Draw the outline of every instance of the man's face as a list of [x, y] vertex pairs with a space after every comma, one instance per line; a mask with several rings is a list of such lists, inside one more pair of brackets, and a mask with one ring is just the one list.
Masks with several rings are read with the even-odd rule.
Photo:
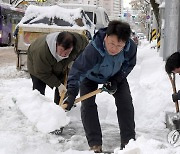
[[65, 50], [63, 46], [59, 45], [57, 45], [57, 54], [62, 57], [68, 57], [73, 49], [73, 47], [69, 48]]
[[179, 68], [176, 68], [171, 72], [176, 73], [180, 74], [180, 66]]
[[115, 55], [122, 51], [122, 50], [124, 47], [126, 42], [122, 41], [123, 40], [118, 40], [118, 37], [116, 35], [112, 35], [108, 36], [106, 35], [104, 39], [106, 48], [107, 50], [110, 55]]

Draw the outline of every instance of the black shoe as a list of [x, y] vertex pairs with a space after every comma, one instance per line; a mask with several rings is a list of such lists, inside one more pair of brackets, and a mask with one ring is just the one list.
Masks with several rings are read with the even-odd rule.
[[52, 131], [51, 133], [50, 131], [50, 134], [61, 135], [63, 131], [64, 127], [61, 127], [60, 129]]
[[102, 153], [102, 146], [100, 145], [95, 145], [91, 147], [90, 146], [90, 150], [94, 151], [94, 153]]

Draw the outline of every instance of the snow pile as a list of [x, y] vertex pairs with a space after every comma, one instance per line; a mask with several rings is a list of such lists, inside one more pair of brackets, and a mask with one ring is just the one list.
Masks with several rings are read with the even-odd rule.
[[[82, 12], [82, 8], [72, 9], [66, 9], [61, 7], [57, 5], [49, 6], [39, 6], [29, 5], [26, 10], [25, 12], [25, 16], [22, 19], [19, 24], [24, 24], [22, 23], [29, 21], [30, 19], [30, 24], [45, 18], [49, 19], [48, 20], [56, 18], [61, 19], [62, 19], [67, 22], [73, 26], [73, 25], [77, 27], [77, 22], [74, 22], [78, 19], [83, 19], [83, 22], [85, 26], [86, 24], [83, 18], [82, 17]], [[43, 21], [41, 24], [41, 26], [43, 22], [44, 23]]]
[[[137, 62], [137, 63], [134, 69], [127, 79], [129, 79], [130, 87], [132, 92], [132, 96], [134, 101], [135, 110], [136, 124], [137, 128], [145, 128], [143, 129], [149, 128], [147, 129], [154, 128], [158, 127], [164, 130], [165, 126], [164, 124], [165, 120], [165, 115], [166, 111], [170, 111], [173, 112], [174, 110], [174, 104], [171, 99], [172, 90], [169, 78], [165, 71], [164, 67], [165, 63], [156, 51], [156, 49], [151, 49], [151, 46], [153, 46], [153, 44], [149, 45], [147, 44], [145, 49], [144, 47], [138, 49]], [[148, 43], [149, 42], [145, 42], [143, 43]]]
[[17, 94], [13, 99], [18, 106], [18, 107], [25, 116], [34, 124], [35, 124], [38, 130], [44, 133], [48, 133], [61, 128], [68, 124], [70, 120], [66, 115], [65, 111], [60, 107], [52, 102], [52, 100], [40, 94], [37, 90], [31, 91], [28, 89], [23, 87], [19, 90], [23, 91], [24, 95], [21, 94], [23, 93], [17, 93]]
[[62, 19], [69, 22], [74, 25], [73, 21], [76, 19], [81, 18], [81, 13], [80, 15], [81, 10], [80, 8], [74, 9], [66, 9], [56, 5], [50, 6], [36, 6], [32, 5], [28, 6], [28, 7], [25, 12], [25, 16], [27, 19], [25, 20], [24, 17], [21, 22], [23, 22], [24, 19], [26, 22], [28, 19], [32, 19], [33, 17], [37, 17], [36, 20], [32, 21], [33, 22], [37, 20], [41, 19], [45, 17], [51, 18], [55, 18], [54, 17]]

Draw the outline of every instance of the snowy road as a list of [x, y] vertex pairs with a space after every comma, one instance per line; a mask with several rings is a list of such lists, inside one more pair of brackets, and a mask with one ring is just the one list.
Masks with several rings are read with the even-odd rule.
[[0, 66], [9, 65], [15, 65], [16, 63], [16, 55], [14, 51], [14, 48], [12, 47], [0, 47]]
[[[27, 73], [16, 70], [15, 62], [15, 58], [11, 58], [10, 62], [0, 64], [0, 141], [0, 154], [57, 154], [61, 153], [70, 154], [93, 154], [87, 150], [89, 149], [84, 133], [84, 132], [80, 118], [80, 104], [70, 112], [66, 114], [71, 118], [71, 122], [65, 127], [62, 135], [60, 136], [53, 135], [40, 132], [36, 127], [21, 111], [18, 105], [14, 104], [12, 98], [20, 94], [24, 99], [32, 93], [31, 86], [32, 86], [31, 81]], [[164, 63], [154, 49], [150, 49], [150, 44], [146, 43], [138, 49], [138, 59], [136, 67], [129, 77], [129, 82], [131, 87], [132, 95], [134, 99], [135, 115], [137, 138], [136, 142], [131, 142], [127, 147], [127, 149], [135, 146], [141, 149], [142, 154], [178, 154], [180, 150], [180, 146], [175, 148], [167, 142], [167, 135], [169, 130], [165, 128], [164, 117], [166, 111], [174, 111], [174, 107], [171, 103], [171, 96], [172, 90], [167, 77], [164, 71]], [[106, 93], [102, 93], [97, 95], [97, 101], [103, 136], [103, 146], [104, 150], [113, 150], [120, 146], [119, 131], [116, 115], [116, 109], [112, 97]], [[46, 95], [49, 99], [53, 99], [53, 90], [47, 88]], [[1, 48], [0, 52], [8, 49]], [[2, 53], [0, 53], [0, 62], [2, 58]], [[124, 150], [120, 152], [117, 154], [122, 154]], [[178, 80], [179, 85], [180, 87], [180, 81]]]
[[[83, 150], [87, 150], [88, 148], [86, 141], [82, 124], [80, 120], [78, 121], [72, 122], [64, 128], [62, 136], [51, 135], [49, 134], [44, 135], [37, 131], [23, 114], [13, 102], [11, 99], [10, 94], [15, 92], [15, 87], [9, 88], [9, 83], [8, 81], [9, 79], [12, 85], [16, 85], [21, 78], [27, 82], [31, 82], [27, 73], [22, 71], [18, 71], [15, 69], [16, 63], [16, 56], [13, 50], [13, 47], [4, 47], [0, 49], [0, 66], [1, 70], [0, 77], [0, 84], [3, 88], [3, 91], [1, 88], [0, 101], [0, 117], [1, 121], [0, 126], [0, 138], [3, 139], [3, 145], [10, 140], [6, 138], [7, 136], [11, 138], [13, 142], [7, 143], [10, 146], [16, 146], [19, 142], [19, 148], [21, 148], [28, 144], [33, 148], [38, 147], [38, 145], [49, 143], [53, 142], [55, 147], [57, 146], [57, 149], [61, 149], [61, 151], [65, 151], [69, 149], [70, 142], [74, 141], [76, 144], [70, 147], [73, 149], [82, 151]], [[102, 125], [103, 136], [104, 140], [104, 144], [105, 150], [112, 150], [120, 145], [119, 138], [119, 129], [117, 124], [109, 124], [105, 122]], [[77, 137], [78, 142], [75, 141]], [[8, 85], [5, 85], [7, 81]], [[6, 93], [10, 93], [7, 96]], [[84, 145], [82, 146], [81, 141]], [[21, 139], [18, 137], [21, 136]], [[41, 142], [38, 141], [41, 140]]]

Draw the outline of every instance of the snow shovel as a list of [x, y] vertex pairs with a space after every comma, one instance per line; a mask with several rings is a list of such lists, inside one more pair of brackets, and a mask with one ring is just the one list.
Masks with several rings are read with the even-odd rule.
[[[76, 99], [74, 103], [76, 104], [77, 103], [91, 97], [97, 94], [102, 92], [104, 88], [103, 86], [102, 88], [100, 88], [94, 91], [87, 94]], [[65, 111], [65, 108], [67, 108], [67, 104], [63, 104], [63, 102], [65, 95], [66, 91], [63, 91], [60, 95], [60, 99], [59, 104]], [[68, 72], [67, 70], [66, 75], [64, 81], [64, 86], [66, 87], [67, 86], [67, 82]]]
[[[102, 88], [104, 87], [100, 88], [96, 90], [82, 96], [76, 99], [74, 103], [77, 103], [91, 97], [97, 94], [102, 92], [104, 88]], [[50, 133], [50, 134], [61, 135], [63, 131], [64, 127], [60, 127], [62, 128], [55, 130], [51, 132]], [[63, 104], [63, 100], [62, 98], [62, 103], [61, 101], [59, 105], [65, 110], [67, 108], [67, 104]]]
[[[180, 130], [180, 118], [179, 105], [177, 100], [175, 103], [176, 113], [171, 112], [167, 112], [166, 115], [166, 127], [170, 129], [171, 130], [175, 130], [173, 129]], [[175, 79], [175, 73], [173, 73], [173, 77], [172, 78], [171, 74], [168, 74], [170, 81], [172, 85], [173, 93], [177, 93]]]
[[[100, 88], [96, 90], [82, 96], [76, 99], [74, 103], [76, 104], [77, 103], [91, 97], [97, 94], [102, 92], [103, 90], [103, 88]], [[61, 104], [61, 107], [65, 110], [67, 108], [67, 104]]]

